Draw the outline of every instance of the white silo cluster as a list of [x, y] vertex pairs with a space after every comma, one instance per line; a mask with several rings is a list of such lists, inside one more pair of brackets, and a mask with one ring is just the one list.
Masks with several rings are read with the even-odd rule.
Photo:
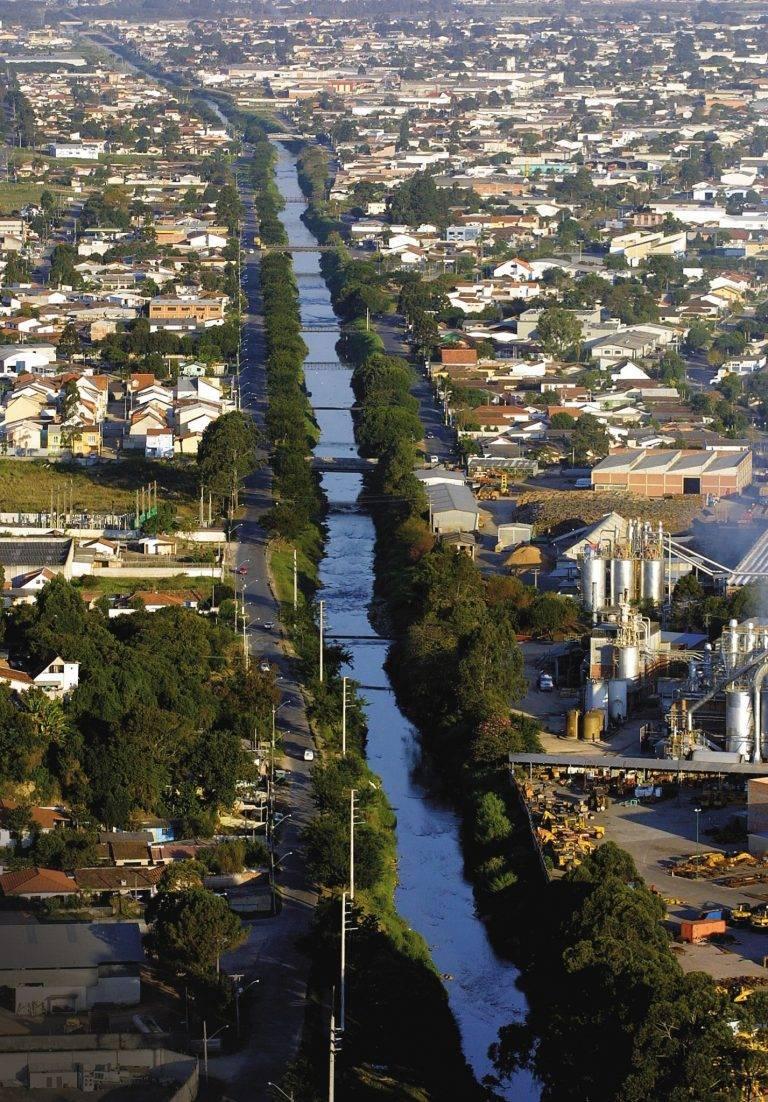
[[596, 613], [606, 608], [646, 600], [658, 605], [662, 603], [664, 595], [663, 529], [661, 523], [656, 530], [648, 521], [628, 520], [626, 539], [598, 548], [587, 547], [580, 558], [581, 593], [584, 606], [589, 612]]
[[[758, 665], [740, 676], [725, 689], [725, 750], [743, 757], [763, 758], [768, 747], [768, 682], [764, 687], [762, 665]], [[768, 661], [768, 625], [756, 625], [752, 620], [740, 625], [734, 618], [722, 632], [720, 643], [720, 656], [724, 671], [738, 674], [741, 668], [765, 654]]]
[[[758, 624], [750, 620], [740, 625], [734, 618], [723, 631], [718, 644], [713, 648], [707, 643], [702, 657], [690, 659], [688, 681], [679, 704], [674, 706], [667, 717], [673, 741], [678, 753], [699, 752], [701, 747], [731, 756], [733, 760], [763, 761], [768, 759], [768, 623]], [[697, 727], [695, 721], [700, 708], [714, 697], [723, 702], [724, 724], [724, 737], [708, 734]]]
[[[622, 722], [628, 715], [628, 699], [633, 690], [638, 689], [644, 672], [649, 644], [649, 621], [626, 603], [622, 602], [615, 611], [603, 613], [603, 626], [611, 630], [613, 638], [604, 646], [608, 647], [610, 676], [604, 677], [590, 677], [585, 681], [584, 696], [584, 711], [602, 710], [607, 721]], [[603, 658], [603, 669], [607, 665]]]

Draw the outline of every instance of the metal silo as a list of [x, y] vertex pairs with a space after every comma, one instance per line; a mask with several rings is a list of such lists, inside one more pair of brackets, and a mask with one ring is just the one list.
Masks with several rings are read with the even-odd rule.
[[612, 679], [608, 684], [608, 710], [610, 718], [618, 722], [622, 722], [627, 716], [627, 685], [626, 681], [618, 679]]
[[727, 665], [731, 666], [735, 665], [738, 652], [739, 641], [737, 627], [737, 621], [732, 619], [729, 624], [728, 628], [723, 630], [721, 638], [721, 651], [723, 659]]
[[635, 563], [633, 559], [615, 558], [612, 562], [612, 604], [618, 604], [625, 598], [631, 601], [635, 595]]
[[730, 752], [738, 753], [747, 759], [749, 755], [752, 738], [752, 708], [750, 692], [746, 690], [730, 689], [725, 692], [725, 709], [726, 749]]
[[641, 594], [643, 599], [649, 600], [658, 605], [662, 603], [664, 592], [664, 586], [663, 565], [661, 559], [652, 558], [641, 561]]
[[608, 706], [608, 689], [606, 681], [602, 679], [596, 679], [592, 680], [587, 680], [584, 687], [584, 711], [602, 710], [604, 713]]
[[638, 645], [627, 645], [625, 646], [617, 647], [617, 657], [616, 670], [618, 679], [625, 680], [635, 680], [639, 677], [640, 671], [640, 658]]
[[585, 609], [592, 612], [601, 610], [605, 607], [606, 599], [606, 564], [604, 559], [590, 554], [585, 554], [581, 561], [581, 585], [583, 602]]

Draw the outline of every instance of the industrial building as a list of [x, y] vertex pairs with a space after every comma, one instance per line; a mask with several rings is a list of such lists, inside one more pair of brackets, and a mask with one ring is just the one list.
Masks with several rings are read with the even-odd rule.
[[429, 506], [431, 528], [436, 534], [459, 533], [471, 533], [478, 530], [480, 523], [480, 508], [474, 495], [461, 476], [455, 473], [436, 468], [431, 470], [415, 472], [424, 485]]
[[613, 491], [620, 489], [645, 497], [660, 497], [666, 495], [712, 495], [717, 498], [738, 493], [752, 482], [752, 453], [750, 449], [738, 450], [623, 449], [612, 453], [594, 467], [591, 474], [592, 488], [598, 491]]

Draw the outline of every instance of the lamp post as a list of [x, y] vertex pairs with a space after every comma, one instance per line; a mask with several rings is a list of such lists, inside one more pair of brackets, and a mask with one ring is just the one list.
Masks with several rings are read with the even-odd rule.
[[207, 1021], [203, 1020], [203, 1035], [204, 1057], [204, 1072], [206, 1083], [208, 1080], [208, 1043], [212, 1040], [220, 1033], [230, 1027], [228, 1025], [224, 1025], [209, 1037], [207, 1033]]
[[703, 808], [696, 806], [694, 810], [696, 818], [696, 845], [699, 846], [699, 817]]
[[281, 1088], [276, 1084], [268, 1080], [267, 1086], [273, 1089], [278, 1092], [280, 1096], [288, 1100], [288, 1102], [295, 1102], [295, 1096], [292, 1094], [288, 1094]]
[[250, 989], [253, 986], [261, 982], [260, 978], [255, 979], [249, 983], [244, 987], [240, 987], [240, 981], [244, 978], [244, 974], [232, 974], [230, 977], [233, 982], [235, 998], [236, 1026], [236, 1032], [239, 1039], [240, 1033], [240, 996]]

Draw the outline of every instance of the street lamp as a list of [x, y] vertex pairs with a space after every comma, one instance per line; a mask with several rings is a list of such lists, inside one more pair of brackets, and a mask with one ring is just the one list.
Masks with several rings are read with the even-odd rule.
[[239, 981], [245, 977], [241, 974], [232, 974], [230, 977], [233, 982], [235, 998], [236, 1024], [236, 1032], [239, 1039], [240, 1033], [240, 1011], [239, 1004], [240, 996], [246, 992], [253, 986], [260, 983], [261, 979], [257, 978], [248, 983], [245, 987], [241, 987]]
[[694, 810], [696, 817], [696, 844], [698, 847], [699, 841], [699, 817], [702, 811], [702, 807], [696, 806]]
[[213, 1040], [218, 1034], [229, 1028], [229, 1026], [225, 1024], [213, 1034], [209, 1037], [207, 1033], [207, 1021], [203, 1020], [203, 1035], [204, 1057], [204, 1072], [206, 1083], [208, 1080], [208, 1047], [209, 1041]]
[[295, 1102], [295, 1096], [292, 1094], [288, 1094], [281, 1088], [276, 1084], [268, 1080], [267, 1086], [277, 1091], [284, 1098], [288, 1100], [288, 1102]]

